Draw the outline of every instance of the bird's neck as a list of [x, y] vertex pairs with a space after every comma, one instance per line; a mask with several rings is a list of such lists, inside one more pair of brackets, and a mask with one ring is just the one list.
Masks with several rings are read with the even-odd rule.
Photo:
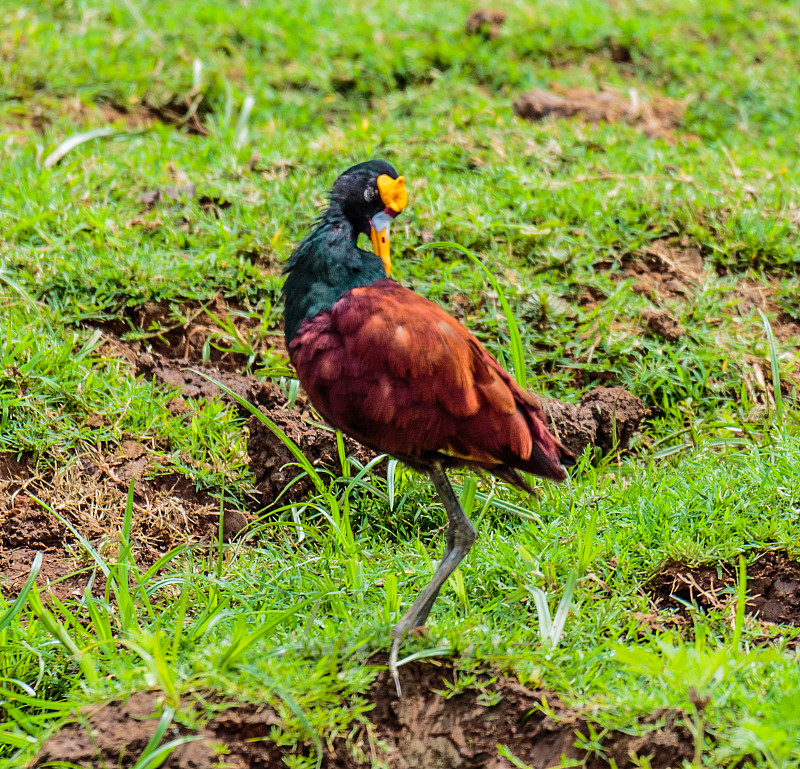
[[356, 246], [358, 234], [338, 205], [332, 201], [331, 205], [312, 232], [301, 242], [290, 258], [285, 270], [288, 274], [283, 289], [285, 308], [285, 332], [287, 346], [295, 336], [303, 321], [327, 310], [346, 293], [356, 287], [368, 285], [386, 277], [384, 266], [379, 257]]

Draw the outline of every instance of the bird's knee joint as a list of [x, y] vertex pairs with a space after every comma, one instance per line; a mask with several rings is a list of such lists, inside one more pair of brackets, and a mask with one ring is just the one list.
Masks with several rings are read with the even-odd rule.
[[470, 525], [457, 529], [454, 533], [454, 543], [457, 547], [469, 549], [473, 545], [477, 538], [477, 532], [470, 522]]

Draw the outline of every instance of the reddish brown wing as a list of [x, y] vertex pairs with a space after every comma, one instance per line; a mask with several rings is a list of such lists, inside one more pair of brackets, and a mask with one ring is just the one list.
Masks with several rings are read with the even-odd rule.
[[388, 279], [349, 291], [329, 310], [304, 323], [288, 348], [301, 382], [316, 408], [329, 422], [365, 444], [383, 452], [428, 461], [443, 455], [491, 470], [506, 466], [561, 480], [565, 477], [561, 463], [571, 455], [547, 432], [542, 407], [531, 394], [521, 389], [466, 329], [435, 304]]

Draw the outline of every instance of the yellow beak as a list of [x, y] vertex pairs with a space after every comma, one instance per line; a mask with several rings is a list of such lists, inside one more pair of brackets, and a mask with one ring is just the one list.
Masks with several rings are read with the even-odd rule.
[[371, 221], [370, 237], [372, 242], [374, 253], [380, 257], [383, 263], [387, 277], [390, 275], [391, 269], [390, 242], [390, 225], [392, 217], [384, 212], [380, 212], [373, 217]]

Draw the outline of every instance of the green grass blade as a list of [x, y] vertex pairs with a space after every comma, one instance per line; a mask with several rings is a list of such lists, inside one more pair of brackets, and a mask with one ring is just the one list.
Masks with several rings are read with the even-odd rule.
[[551, 647], [556, 648], [562, 638], [578, 579], [578, 575], [575, 571], [571, 571], [568, 577], [552, 623], [550, 639]]
[[552, 620], [549, 606], [545, 592], [537, 587], [531, 587], [530, 592], [533, 598], [539, 621], [539, 632], [541, 640], [548, 645], [552, 633]]
[[744, 625], [744, 620], [747, 597], [747, 575], [745, 557], [741, 553], [738, 558], [738, 572], [737, 595], [736, 611], [733, 635], [731, 645], [734, 650], [738, 650]]
[[34, 584], [28, 596], [28, 603], [31, 609], [45, 628], [67, 651], [76, 661], [89, 683], [95, 684], [98, 678], [97, 672], [93, 661], [90, 655], [79, 648], [62, 623], [44, 607]]
[[267, 620], [256, 630], [233, 641], [219, 658], [218, 665], [221, 669], [234, 663], [237, 657], [258, 641], [271, 633], [287, 619], [315, 600], [317, 596], [313, 596], [298, 602], [291, 607], [275, 614]]
[[29, 576], [13, 602], [0, 618], [0, 632], [4, 630], [12, 621], [26, 603], [27, 596], [34, 584], [42, 565], [43, 555], [41, 552], [37, 552], [33, 560]]
[[758, 311], [764, 328], [768, 343], [772, 380], [776, 417], [779, 425], [782, 425], [784, 420], [784, 407], [781, 390], [780, 373], [774, 336], [771, 325], [763, 312], [759, 307]]
[[155, 764], [159, 746], [164, 736], [164, 735], [174, 719], [175, 711], [174, 707], [170, 706], [165, 706], [155, 730], [144, 750], [139, 758], [134, 765], [133, 769], [148, 769], [159, 766], [169, 754], [164, 755], [162, 760]]

